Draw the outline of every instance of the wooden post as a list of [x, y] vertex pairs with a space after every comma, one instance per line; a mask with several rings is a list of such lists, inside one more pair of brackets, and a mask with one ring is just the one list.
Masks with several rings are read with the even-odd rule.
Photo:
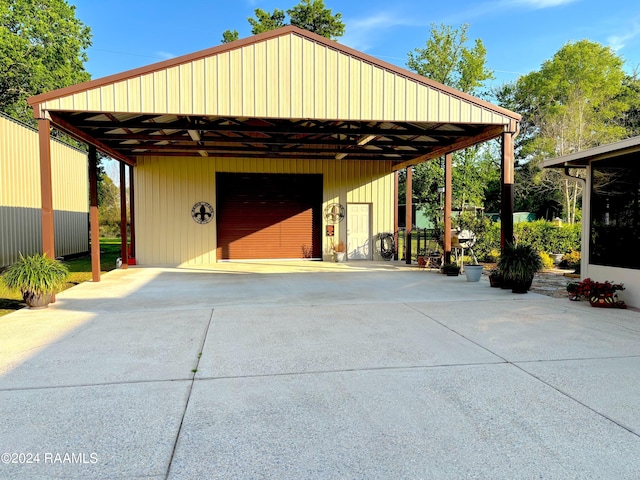
[[134, 177], [134, 170], [133, 166], [129, 166], [129, 203], [130, 233], [130, 257], [136, 258], [135, 241], [135, 200]]
[[412, 211], [412, 167], [407, 167], [406, 176], [406, 198], [405, 202], [406, 206], [405, 217], [405, 264], [412, 264], [411, 251], [411, 233], [413, 220]]
[[122, 268], [124, 269], [128, 267], [128, 237], [127, 232], [126, 191], [126, 165], [124, 162], [120, 162], [120, 192], [121, 214], [120, 228], [121, 234], [121, 252]]
[[452, 202], [452, 153], [445, 154], [445, 161], [444, 176], [445, 180], [444, 211], [444, 230], [443, 234], [444, 242], [444, 263], [450, 263], [451, 259], [451, 230], [452, 226], [451, 224]]
[[399, 199], [398, 197], [399, 193], [399, 172], [396, 170], [394, 173], [394, 234], [394, 260], [397, 261], [398, 259], [398, 251], [399, 239], [398, 235], [399, 225], [398, 213]]
[[55, 236], [52, 185], [52, 166], [51, 162], [50, 119], [39, 118], [38, 122], [40, 165], [41, 200], [42, 248], [43, 253], [50, 258], [55, 258]]
[[505, 132], [502, 136], [502, 154], [501, 203], [501, 249], [504, 250], [505, 246], [513, 242], [514, 224], [513, 225], [514, 202], [514, 156], [513, 133]]
[[101, 268], [100, 261], [100, 245], [99, 226], [98, 203], [97, 178], [98, 160], [96, 147], [90, 144], [89, 149], [89, 181], [90, 213], [90, 229], [91, 251], [92, 278], [93, 282], [100, 282], [100, 272]]

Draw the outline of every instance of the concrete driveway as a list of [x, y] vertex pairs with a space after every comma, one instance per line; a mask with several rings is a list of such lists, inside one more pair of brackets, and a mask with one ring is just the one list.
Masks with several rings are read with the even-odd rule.
[[59, 295], [57, 304], [44, 311], [22, 310], [0, 319], [0, 478], [254, 479], [408, 479], [640, 479], [640, 313], [632, 311], [589, 308], [588, 304], [532, 294], [517, 295], [458, 277], [376, 263], [335, 264], [300, 262], [281, 264], [224, 264], [213, 270], [138, 268], [110, 272], [99, 284], [85, 283]]

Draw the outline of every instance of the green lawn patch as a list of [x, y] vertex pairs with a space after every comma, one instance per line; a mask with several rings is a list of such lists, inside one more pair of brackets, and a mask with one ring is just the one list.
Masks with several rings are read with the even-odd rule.
[[[65, 265], [69, 268], [70, 274], [66, 285], [63, 290], [92, 279], [92, 275], [91, 258], [89, 254], [64, 261]], [[121, 250], [120, 239], [100, 239], [101, 259], [101, 274], [114, 269], [116, 265], [116, 259], [121, 256]], [[0, 317], [26, 306], [19, 291], [8, 290], [4, 284], [0, 281]]]

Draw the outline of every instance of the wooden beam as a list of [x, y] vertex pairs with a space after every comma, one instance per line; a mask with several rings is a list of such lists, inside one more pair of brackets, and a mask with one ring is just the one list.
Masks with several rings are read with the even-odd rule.
[[513, 133], [508, 132], [504, 132], [502, 136], [502, 156], [501, 167], [502, 171], [501, 182], [501, 247], [503, 251], [507, 244], [511, 244], [513, 241], [514, 225], [513, 221], [514, 205], [514, 163], [515, 159], [514, 154]]
[[90, 229], [91, 251], [92, 278], [93, 282], [100, 282], [100, 272], [101, 268], [100, 261], [100, 243], [99, 226], [98, 203], [98, 190], [97, 185], [98, 161], [97, 150], [95, 146], [89, 145], [89, 193], [90, 215]]
[[120, 222], [121, 242], [121, 255], [122, 267], [123, 269], [128, 267], [128, 243], [127, 220], [127, 211], [126, 206], [127, 202], [126, 189], [126, 166], [124, 162], [120, 162], [120, 196], [121, 218]]
[[52, 186], [52, 169], [51, 154], [50, 121], [47, 119], [38, 119], [39, 148], [40, 160], [41, 211], [42, 237], [42, 249], [44, 254], [50, 258], [55, 258], [55, 243], [54, 216]]
[[337, 126], [326, 122], [311, 126], [284, 121], [274, 125], [253, 125], [242, 122], [232, 125], [222, 125], [212, 122], [200, 123], [196, 126], [186, 119], [181, 119], [171, 122], [162, 123], [146, 122], [134, 119], [124, 122], [86, 120], [75, 122], [76, 128], [107, 129], [110, 130], [118, 128], [125, 129], [141, 129], [157, 131], [164, 130], [182, 130], [186, 131], [194, 128], [202, 132], [226, 132], [298, 135], [353, 135], [359, 137], [365, 135], [388, 136], [395, 136], [399, 135], [408, 136], [446, 137], [461, 138], [473, 136], [477, 133], [477, 128], [470, 131], [423, 128], [415, 125], [399, 122], [394, 124], [398, 128], [381, 128], [376, 125], [351, 125]]
[[451, 237], [452, 223], [451, 219], [452, 207], [452, 153], [445, 154], [445, 166], [444, 171], [445, 187], [443, 220], [444, 224], [444, 230], [443, 234], [444, 242], [444, 263], [451, 263], [451, 245], [452, 241]]
[[[205, 151], [213, 155], [220, 153], [244, 153], [248, 155], [258, 155], [262, 157], [277, 154], [296, 156], [300, 154], [320, 152], [324, 154], [346, 154], [350, 156], [395, 155], [411, 158], [420, 153], [419, 150], [396, 149], [389, 147], [382, 147], [375, 149], [368, 149], [361, 147], [345, 147], [335, 146], [329, 142], [325, 143], [323, 147], [312, 146], [292, 149], [284, 147], [272, 148], [260, 145], [262, 142], [243, 142], [245, 146], [211, 145], [203, 142], [202, 144], [174, 144], [164, 145], [142, 144], [118, 144], [113, 146], [113, 150], [126, 152], [137, 150], [143, 150], [146, 155], [155, 154], [161, 156], [166, 152], [184, 152], [188, 155], [201, 151]], [[132, 152], [137, 155], [143, 152]]]
[[[254, 144], [277, 145], [323, 145], [327, 144], [346, 147], [357, 146], [356, 140], [347, 140], [332, 138], [293, 138], [280, 136], [270, 137], [234, 137], [208, 134], [202, 136], [200, 141], [202, 145], [214, 146], [220, 144]], [[107, 134], [100, 131], [94, 138], [106, 144], [113, 142], [120, 142], [128, 140], [138, 140], [141, 146], [149, 142], [153, 145], [154, 143], [168, 141], [182, 142], [186, 145], [193, 144], [190, 138], [185, 134], [176, 133], [168, 135], [164, 135], [145, 133], [117, 134]], [[436, 141], [430, 141], [416, 140], [415, 137], [406, 139], [396, 136], [390, 140], [378, 139], [367, 144], [379, 147], [411, 146], [416, 148], [423, 147], [435, 147], [439, 145]], [[132, 147], [137, 144], [127, 144]]]
[[412, 167], [408, 167], [406, 174], [406, 190], [405, 203], [406, 207], [405, 214], [405, 264], [412, 264], [411, 245], [411, 234], [413, 222], [412, 207], [412, 194], [413, 190], [412, 181]]
[[94, 146], [101, 151], [115, 159], [123, 162], [129, 165], [136, 166], [136, 161], [104, 144], [68, 122], [55, 113], [49, 112], [53, 123], [57, 128], [86, 143]]
[[[332, 161], [336, 160], [335, 155], [315, 153], [302, 153], [288, 152], [286, 155], [281, 152], [270, 152], [267, 154], [260, 155], [259, 158], [272, 159], [281, 159], [316, 160], [325, 160]], [[396, 162], [401, 161], [404, 157], [385, 157], [369, 155], [352, 156], [348, 155], [341, 161], [357, 161], [364, 160], [382, 162], [380, 161]], [[178, 157], [194, 156], [194, 153], [187, 154], [184, 152], [175, 151], [177, 152], [168, 151], [161, 154], [152, 152], [135, 152], [135, 157], [152, 157], [157, 156], [170, 157], [180, 156]], [[255, 152], [233, 153], [207, 152], [210, 157], [229, 158], [252, 158], [256, 156]]]
[[399, 205], [399, 197], [398, 199], [399, 191], [399, 172], [395, 171], [394, 174], [394, 232], [393, 230], [395, 248], [394, 249], [394, 260], [398, 260], [398, 251], [399, 239], [398, 235], [399, 227], [398, 209]]
[[129, 201], [130, 230], [130, 249], [131, 257], [136, 258], [136, 246], [135, 223], [135, 200], [134, 177], [134, 167], [129, 166]]
[[473, 136], [450, 144], [435, 148], [427, 154], [419, 156], [411, 160], [400, 163], [393, 167], [396, 171], [407, 167], [408, 166], [416, 165], [435, 158], [482, 143], [498, 137], [505, 131], [505, 125], [496, 125], [486, 128], [484, 131]]

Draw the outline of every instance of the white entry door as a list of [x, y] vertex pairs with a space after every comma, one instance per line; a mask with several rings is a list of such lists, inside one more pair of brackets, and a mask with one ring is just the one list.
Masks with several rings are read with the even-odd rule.
[[347, 260], [356, 260], [360, 259], [367, 260], [371, 259], [370, 222], [370, 204], [347, 204]]

